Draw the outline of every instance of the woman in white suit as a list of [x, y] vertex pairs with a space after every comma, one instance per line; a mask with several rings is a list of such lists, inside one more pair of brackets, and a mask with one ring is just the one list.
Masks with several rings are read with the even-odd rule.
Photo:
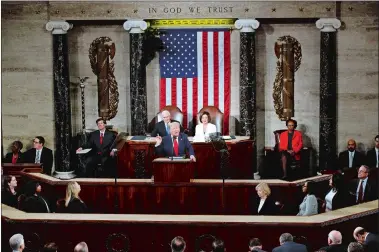
[[216, 131], [216, 127], [214, 124], [210, 123], [211, 119], [210, 114], [207, 112], [205, 111], [201, 114], [200, 119], [200, 124], [197, 125], [195, 129], [195, 135], [194, 140], [197, 141], [205, 141], [207, 137], [208, 138], [210, 133], [215, 133]]

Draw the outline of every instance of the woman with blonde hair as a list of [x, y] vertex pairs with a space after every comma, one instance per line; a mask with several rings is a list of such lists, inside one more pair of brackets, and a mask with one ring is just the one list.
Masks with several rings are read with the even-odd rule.
[[278, 208], [275, 204], [274, 200], [270, 197], [271, 193], [271, 189], [269, 187], [267, 183], [262, 182], [257, 185], [255, 189], [256, 189], [258, 197], [257, 196], [256, 205], [257, 207], [254, 212], [258, 215], [276, 215], [278, 212]]
[[84, 202], [80, 199], [79, 194], [81, 190], [80, 185], [76, 182], [69, 182], [67, 186], [66, 192], [65, 205], [65, 212], [70, 213], [85, 213], [87, 212], [87, 208]]

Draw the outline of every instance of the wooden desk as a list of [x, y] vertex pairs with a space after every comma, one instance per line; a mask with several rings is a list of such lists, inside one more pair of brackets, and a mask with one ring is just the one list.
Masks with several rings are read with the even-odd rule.
[[3, 175], [18, 175], [21, 173], [19, 172], [32, 173], [42, 173], [42, 166], [41, 164], [31, 163], [19, 163], [15, 164], [9, 163], [2, 163]]
[[[358, 226], [362, 226], [370, 232], [377, 232], [378, 200], [354, 206], [313, 216], [254, 216], [197, 215], [193, 216], [183, 215], [157, 215], [73, 214], [43, 214], [25, 213], [9, 207], [2, 205], [2, 242], [4, 251], [9, 251], [9, 238], [16, 233], [22, 233], [25, 239], [26, 245], [31, 251], [39, 251], [45, 243], [52, 241], [56, 242], [60, 251], [71, 251], [78, 242], [85, 241], [88, 245], [91, 252], [98, 252], [111, 251], [105, 247], [112, 244], [120, 251], [140, 252], [147, 251], [165, 252], [169, 250], [169, 243], [176, 236], [182, 236], [188, 245], [186, 251], [196, 251], [196, 244], [200, 242], [204, 235], [210, 235], [224, 240], [228, 252], [247, 251], [248, 242], [251, 237], [259, 237], [266, 251], [271, 251], [274, 247], [279, 246], [279, 237], [283, 232], [288, 232], [297, 237], [306, 237], [309, 249], [308, 251], [314, 251], [326, 244], [328, 233], [332, 230], [339, 230], [347, 243], [351, 241], [353, 230]], [[203, 245], [209, 247], [210, 241], [204, 241]], [[131, 249], [125, 250], [120, 250], [126, 246]]]
[[157, 183], [161, 182], [166, 183], [184, 182], [188, 183], [192, 179], [194, 178], [194, 163], [189, 159], [175, 159], [171, 160], [170, 158], [158, 158], [153, 161], [154, 182]]
[[[170, 184], [160, 183], [155, 183], [150, 179], [119, 179], [116, 187], [113, 179], [99, 179], [81, 178], [70, 180], [61, 180], [42, 174], [24, 174], [25, 179], [38, 180], [42, 187], [42, 193], [49, 201], [54, 203], [57, 199], [65, 197], [66, 187], [69, 181], [77, 181], [81, 187], [80, 197], [93, 213], [114, 213], [115, 194], [119, 203], [119, 213], [130, 214], [179, 214], [196, 215], [200, 214], [251, 215], [253, 208], [257, 208], [255, 199], [257, 195], [255, 188], [257, 184], [264, 182], [268, 183], [271, 189], [273, 199], [284, 203], [283, 215], [296, 215], [298, 208], [304, 197], [301, 186], [307, 179], [290, 182], [279, 180], [225, 180], [224, 191], [221, 180], [205, 180], [195, 179], [188, 183], [174, 183]], [[328, 185], [330, 174], [309, 178], [316, 183], [316, 195], [323, 198], [329, 189]], [[222, 204], [223, 192], [224, 194], [224, 205]]]
[[[120, 178], [151, 178], [152, 174], [152, 162], [155, 157], [155, 138], [149, 138], [145, 141], [130, 141], [131, 137], [124, 139], [124, 144], [118, 154], [118, 174]], [[255, 171], [255, 166], [253, 162], [253, 153], [254, 143], [246, 137], [238, 137], [234, 140], [227, 140], [226, 143], [228, 147], [230, 155], [230, 165], [228, 171], [228, 177], [235, 179], [252, 179]], [[220, 154], [214, 148], [211, 143], [192, 143], [197, 161], [194, 166], [195, 179], [216, 179], [220, 178]]]

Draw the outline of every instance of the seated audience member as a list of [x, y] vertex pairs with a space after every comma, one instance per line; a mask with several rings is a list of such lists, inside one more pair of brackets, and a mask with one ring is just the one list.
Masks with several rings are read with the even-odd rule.
[[367, 152], [366, 160], [366, 164], [371, 168], [379, 168], [379, 135], [377, 135], [374, 140], [375, 142], [375, 147]]
[[361, 244], [365, 247], [365, 251], [368, 252], [378, 252], [379, 250], [379, 236], [375, 234], [368, 232], [363, 228], [362, 227], [358, 227], [354, 230], [353, 235], [354, 239], [355, 238], [357, 242]]
[[224, 241], [220, 240], [221, 239], [217, 239], [213, 241], [212, 246], [212, 252], [222, 252], [226, 251], [226, 250], [225, 246]]
[[12, 207], [17, 208], [18, 204], [18, 196], [19, 196], [16, 190], [17, 184], [17, 180], [15, 176], [5, 176], [4, 187], [2, 193], [2, 203]]
[[23, 146], [22, 142], [18, 141], [14, 141], [11, 146], [11, 150], [12, 152], [6, 154], [6, 155], [4, 159], [4, 163], [10, 163], [14, 164], [19, 163], [23, 163], [24, 161], [24, 155], [21, 151], [23, 147]]
[[209, 134], [211, 133], [215, 133], [216, 131], [216, 127], [214, 124], [210, 123], [211, 119], [210, 114], [207, 112], [205, 111], [201, 114], [200, 119], [200, 124], [196, 125], [195, 132], [194, 141], [203, 142], [209, 139]]
[[296, 216], [308, 216], [318, 214], [318, 203], [316, 198], [314, 194], [315, 184], [315, 183], [311, 181], [306, 181], [302, 188], [302, 190], [306, 195], [303, 200], [299, 207], [299, 212]]
[[164, 137], [158, 136], [156, 138], [157, 141], [155, 147], [157, 155], [170, 156], [182, 156], [186, 155], [186, 151], [188, 151], [192, 161], [196, 161], [195, 154], [193, 148], [188, 139], [187, 135], [183, 133], [180, 133], [180, 126], [178, 122], [173, 122], [170, 126], [170, 134]]
[[351, 189], [351, 194], [356, 196], [355, 197], [355, 201], [357, 204], [374, 200], [378, 199], [377, 189], [377, 185], [375, 181], [369, 179], [369, 174], [370, 170], [368, 166], [364, 165], [363, 165], [359, 168], [358, 173], [358, 179], [352, 181], [350, 185]]
[[24, 250], [25, 249], [25, 245], [24, 238], [22, 234], [15, 234], [9, 239], [9, 243], [12, 250], [12, 252], [20, 252]]
[[342, 244], [342, 235], [339, 231], [333, 230], [328, 235], [328, 246], [320, 248], [319, 250], [329, 252], [346, 252], [346, 246]]
[[34, 181], [30, 181], [26, 186], [25, 194], [26, 196], [25, 202], [23, 204], [23, 211], [33, 213], [50, 213], [50, 209], [47, 202], [40, 194], [42, 190], [41, 186], [38, 182]]
[[259, 183], [256, 187], [257, 195], [258, 195], [256, 203], [256, 207], [257, 207], [254, 213], [258, 215], [276, 215], [278, 212], [278, 208], [275, 204], [274, 200], [270, 197], [271, 193], [271, 191], [269, 187], [266, 183]]
[[261, 241], [257, 238], [254, 238], [249, 241], [249, 252], [267, 252], [263, 250], [262, 249], [262, 245]]
[[365, 159], [364, 155], [356, 150], [356, 143], [354, 139], [349, 139], [347, 145], [347, 150], [344, 151], [340, 153], [338, 159], [339, 165], [339, 169], [341, 170], [345, 170], [349, 168], [357, 168], [364, 164], [364, 159]]
[[161, 112], [161, 117], [162, 115], [163, 120], [155, 124], [155, 126], [151, 134], [152, 137], [160, 136], [162, 137], [166, 136], [170, 134], [170, 123], [175, 122], [179, 123], [180, 127], [180, 132], [183, 132], [184, 130], [183, 128], [178, 121], [174, 120], [171, 119], [171, 116], [169, 111], [165, 110]]
[[283, 233], [280, 237], [279, 239], [280, 245], [272, 250], [272, 252], [307, 252], [307, 249], [305, 245], [294, 242], [293, 241], [293, 236], [289, 233]]
[[[113, 167], [111, 158], [114, 154], [113, 148], [115, 144], [116, 135], [112, 132], [106, 130], [106, 121], [100, 117], [96, 122], [98, 129], [90, 134], [87, 142], [81, 147], [77, 149], [77, 152], [83, 149], [91, 148], [91, 151], [87, 154], [86, 163], [85, 169], [86, 177], [95, 177], [95, 171], [101, 173], [96, 176], [99, 177], [111, 177], [113, 174]], [[98, 170], [98, 164], [101, 164], [101, 170]]]
[[89, 249], [86, 243], [85, 242], [81, 242], [77, 244], [74, 249], [74, 252], [89, 252]]
[[352, 242], [348, 245], [348, 249], [347, 252], [364, 252], [364, 248], [360, 243], [356, 242]]
[[26, 162], [31, 163], [41, 163], [43, 168], [43, 173], [48, 174], [46, 175], [51, 175], [52, 168], [53, 162], [53, 154], [52, 150], [46, 147], [44, 147], [45, 141], [45, 139], [41, 136], [36, 136], [34, 140], [33, 141], [33, 148], [32, 148], [25, 152], [25, 158]]
[[331, 176], [331, 177], [329, 181], [329, 185], [332, 189], [326, 194], [325, 198], [325, 202], [323, 207], [325, 207], [325, 212], [327, 212], [338, 209], [353, 205], [353, 200], [352, 202], [351, 197], [347, 189], [347, 188], [344, 187], [344, 183], [343, 176], [341, 173], [336, 173]]
[[45, 244], [45, 245], [42, 251], [43, 252], [56, 252], [58, 251], [58, 247], [57, 246], [54, 242], [52, 242]]
[[295, 130], [297, 126], [297, 121], [292, 119], [286, 120], [286, 125], [288, 129], [287, 131], [281, 133], [280, 136], [279, 150], [281, 154], [281, 163], [283, 171], [283, 175], [282, 179], [286, 179], [287, 175], [287, 170], [289, 165], [293, 159], [300, 160], [300, 152], [303, 146], [302, 135], [300, 131]]
[[171, 251], [174, 252], [184, 252], [186, 247], [186, 244], [183, 238], [184, 237], [178, 236], [174, 238], [171, 242]]
[[87, 211], [87, 207], [84, 202], [80, 199], [79, 194], [81, 190], [80, 185], [76, 182], [69, 182], [66, 189], [65, 208], [66, 206], [65, 212], [70, 213], [86, 213]]

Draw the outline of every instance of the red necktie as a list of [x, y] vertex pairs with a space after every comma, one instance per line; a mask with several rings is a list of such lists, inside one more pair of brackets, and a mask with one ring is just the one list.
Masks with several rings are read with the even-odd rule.
[[102, 145], [103, 141], [103, 133], [100, 133], [100, 145]]
[[178, 143], [176, 139], [174, 139], [174, 145], [173, 143], [174, 148], [175, 156], [178, 156], [179, 150]]
[[364, 180], [360, 181], [360, 184], [358, 194], [358, 198], [357, 203], [362, 203], [363, 201], [363, 181]]

